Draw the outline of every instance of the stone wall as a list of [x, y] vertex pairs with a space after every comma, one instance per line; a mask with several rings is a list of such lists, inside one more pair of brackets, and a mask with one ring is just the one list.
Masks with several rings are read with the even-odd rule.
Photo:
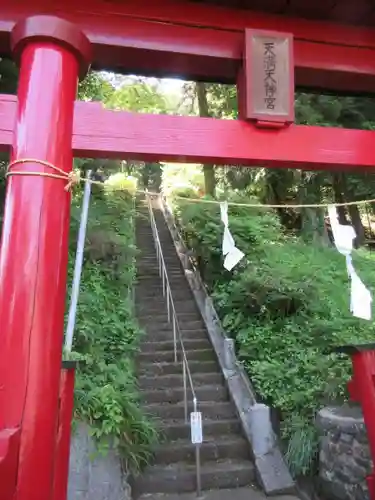
[[322, 409], [319, 413], [317, 419], [317, 425], [320, 435], [319, 466], [318, 488], [322, 498], [329, 500], [369, 500], [366, 478], [372, 467], [366, 431], [360, 407], [330, 407]]
[[104, 456], [97, 456], [94, 442], [90, 436], [89, 429], [86, 425], [80, 424], [72, 436], [69, 474], [68, 493], [68, 500], [131, 500], [131, 493], [130, 488], [126, 481], [122, 471], [120, 459], [117, 453], [113, 450]]

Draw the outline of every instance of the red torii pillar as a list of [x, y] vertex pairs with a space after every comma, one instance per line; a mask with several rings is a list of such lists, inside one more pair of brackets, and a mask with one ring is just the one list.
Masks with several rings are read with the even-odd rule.
[[71, 23], [51, 16], [35, 16], [18, 23], [12, 32], [12, 44], [15, 55], [20, 61], [20, 73], [18, 95], [18, 106], [13, 143], [12, 160], [31, 159], [27, 163], [19, 164], [14, 169], [25, 174], [9, 177], [6, 197], [0, 258], [0, 494], [1, 500], [52, 500], [53, 488], [62, 350], [67, 268], [70, 207], [70, 194], [64, 189], [67, 181], [43, 176], [29, 176], [27, 172], [57, 174], [54, 170], [34, 160], [46, 161], [69, 173], [72, 169], [72, 135], [74, 108], [79, 73], [85, 74], [90, 56], [90, 44], [86, 37]]

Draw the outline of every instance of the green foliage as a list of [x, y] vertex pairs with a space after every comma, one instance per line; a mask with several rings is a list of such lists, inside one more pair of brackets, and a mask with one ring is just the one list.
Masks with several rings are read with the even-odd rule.
[[[104, 451], [111, 445], [118, 446], [121, 450], [128, 470], [138, 471], [147, 461], [150, 455], [150, 446], [155, 442], [157, 435], [153, 424], [140, 408], [135, 374], [134, 357], [138, 351], [143, 332], [139, 328], [134, 315], [132, 291], [135, 281], [135, 259], [136, 251], [133, 221], [134, 217], [133, 199], [126, 191], [111, 191], [100, 197], [93, 197], [90, 209], [89, 226], [77, 316], [74, 347], [75, 355], [80, 361], [77, 372], [76, 389], [76, 417], [89, 422], [98, 441], [100, 451]], [[72, 228], [69, 268], [69, 276], [72, 277], [76, 246], [76, 235], [78, 230], [80, 213], [80, 195], [76, 196], [73, 207]]]
[[100, 101], [104, 102], [111, 98], [111, 96], [115, 91], [114, 87], [113, 87], [108, 78], [105, 78], [105, 74], [101, 73], [90, 71], [84, 80], [79, 83], [78, 90], [78, 99], [85, 101]]
[[[229, 211], [230, 227], [237, 245], [246, 256], [231, 274], [223, 268], [221, 250], [223, 230], [218, 205], [194, 204], [179, 199], [175, 204], [175, 212], [188, 246], [193, 249], [198, 265], [211, 294], [225, 329], [235, 340], [239, 357], [252, 380], [260, 397], [280, 411], [288, 459], [293, 471], [297, 474], [306, 472], [311, 468], [316, 448], [316, 439], [312, 424], [318, 409], [332, 399], [343, 401], [346, 397], [346, 385], [350, 372], [350, 361], [328, 352], [336, 346], [352, 342], [358, 343], [370, 341], [373, 336], [372, 324], [352, 317], [349, 311], [349, 287], [344, 258], [334, 249], [307, 245], [301, 239], [285, 235], [278, 217], [273, 211], [233, 207]], [[374, 256], [359, 250], [355, 255], [356, 267], [370, 289], [375, 286]], [[237, 201], [246, 201], [236, 195], [231, 196]]]
[[17, 93], [18, 77], [18, 69], [15, 63], [10, 59], [4, 58], [0, 58], [0, 93], [13, 94]]
[[111, 191], [125, 190], [135, 196], [137, 189], [137, 179], [120, 172], [112, 175], [105, 181], [104, 186], [105, 189]]
[[167, 111], [167, 102], [164, 96], [158, 92], [157, 86], [141, 81], [135, 82], [126, 82], [120, 87], [106, 100], [106, 104], [109, 108], [152, 113], [162, 113]]
[[201, 165], [197, 164], [185, 164], [167, 163], [163, 165], [162, 174], [162, 179], [163, 191], [166, 196], [184, 196], [192, 197], [197, 196], [199, 192], [203, 190], [204, 182], [204, 177]]

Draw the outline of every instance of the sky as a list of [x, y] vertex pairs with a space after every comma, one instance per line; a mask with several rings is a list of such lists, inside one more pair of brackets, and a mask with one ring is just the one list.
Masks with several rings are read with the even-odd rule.
[[176, 93], [181, 94], [182, 89], [183, 85], [185, 82], [184, 80], [176, 79], [165, 78], [165, 79], [160, 80], [160, 87], [163, 93], [167, 93], [165, 94], [171, 93], [175, 94]]
[[[183, 84], [186, 82], [180, 79], [168, 78], [159, 79], [155, 78], [143, 78], [147, 81], [152, 85], [158, 84], [161, 92], [167, 95], [181, 96]], [[114, 73], [108, 72], [103, 72], [104, 76], [116, 87], [123, 85], [127, 81], [131, 82], [139, 78], [139, 77], [131, 75], [127, 76], [119, 75]]]

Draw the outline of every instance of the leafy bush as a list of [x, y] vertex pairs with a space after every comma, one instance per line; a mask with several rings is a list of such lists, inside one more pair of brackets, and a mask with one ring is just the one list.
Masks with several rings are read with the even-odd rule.
[[[349, 311], [349, 287], [344, 258], [333, 248], [321, 248], [309, 246], [297, 238], [285, 235], [276, 214], [263, 208], [256, 209], [229, 207], [230, 228], [238, 247], [245, 253], [245, 259], [230, 273], [224, 269], [221, 251], [223, 229], [218, 205], [192, 203], [180, 199], [174, 202], [175, 213], [188, 246], [192, 249], [226, 331], [235, 339], [239, 357], [252, 380], [260, 398], [280, 411], [282, 423], [282, 435], [285, 439], [290, 466], [296, 474], [307, 472], [311, 467], [315, 452], [316, 441], [312, 423], [318, 409], [333, 399], [343, 401], [346, 397], [346, 383], [351, 373], [350, 360], [328, 352], [336, 346], [348, 343], [362, 343], [370, 341], [373, 336], [372, 323], [353, 318]], [[359, 251], [354, 254], [356, 268], [369, 288], [375, 284], [374, 256], [370, 253]]]
[[179, 196], [188, 197], [196, 197], [199, 193], [203, 191], [204, 182], [204, 178], [201, 165], [193, 164], [183, 164], [167, 163], [163, 165], [162, 174], [162, 182], [164, 194], [169, 197]]
[[110, 176], [105, 182], [104, 185], [105, 189], [111, 191], [121, 190], [125, 190], [135, 195], [137, 188], [137, 179], [131, 176], [127, 176], [126, 174], [120, 172]]
[[[88, 234], [77, 315], [74, 347], [76, 356], [80, 361], [77, 372], [75, 413], [77, 418], [87, 421], [91, 425], [93, 434], [98, 440], [100, 450], [104, 451], [111, 445], [118, 446], [121, 450], [128, 470], [138, 471], [149, 459], [151, 445], [155, 442], [157, 435], [152, 422], [140, 409], [135, 372], [134, 357], [138, 350], [142, 333], [134, 317], [132, 291], [135, 280], [135, 258], [136, 252], [133, 222], [134, 218], [133, 198], [124, 191], [110, 191], [103, 196], [93, 197], [90, 206]], [[72, 278], [76, 247], [76, 235], [78, 230], [80, 213], [80, 195], [74, 201], [72, 223], [72, 231], [69, 268], [69, 276]], [[121, 256], [120, 266], [118, 260]]]

